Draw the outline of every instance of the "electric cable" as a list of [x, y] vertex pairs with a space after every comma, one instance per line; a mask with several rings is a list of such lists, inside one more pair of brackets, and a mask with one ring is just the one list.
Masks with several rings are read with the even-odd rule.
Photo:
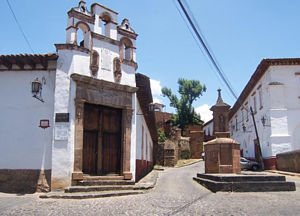
[[31, 51], [33, 54], [35, 53], [31, 46], [29, 41], [24, 32], [17, 18], [11, 5], [9, 2], [9, 0], [6, 0], [7, 3], [11, 12], [18, 27], [22, 34], [22, 35], [24, 38]]
[[236, 94], [231, 86], [230, 82], [227, 80], [215, 59], [206, 45], [203, 39], [197, 29], [191, 18], [181, 1], [182, 0], [178, 0], [178, 2], [185, 15], [193, 30], [199, 41], [203, 47], [206, 53], [213, 65], [217, 71], [219, 75], [229, 90], [236, 100], [238, 98]]

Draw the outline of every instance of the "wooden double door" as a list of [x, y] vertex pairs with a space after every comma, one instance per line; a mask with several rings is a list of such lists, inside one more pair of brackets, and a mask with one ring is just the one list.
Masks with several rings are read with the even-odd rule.
[[83, 173], [91, 175], [120, 175], [121, 165], [121, 150], [122, 110], [109, 107], [102, 106], [89, 104], [85, 104], [84, 109], [84, 129], [83, 152]]

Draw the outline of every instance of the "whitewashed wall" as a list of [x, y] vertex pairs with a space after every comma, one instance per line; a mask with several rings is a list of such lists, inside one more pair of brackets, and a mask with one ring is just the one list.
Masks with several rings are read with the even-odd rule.
[[[0, 110], [0, 144], [1, 148], [0, 153], [0, 169], [51, 169], [51, 145], [53, 133], [53, 111], [55, 80], [55, 70], [50, 70], [48, 71], [16, 71], [0, 72], [1, 99]], [[44, 77], [45, 83], [42, 87], [42, 96], [44, 103], [32, 97], [31, 86], [31, 82], [37, 78], [41, 81]], [[50, 120], [50, 127], [45, 129], [39, 128], [40, 120], [45, 119]]]
[[[265, 73], [263, 77], [259, 80], [243, 104], [245, 109], [240, 108], [230, 121], [231, 137], [240, 143], [244, 153], [244, 157], [254, 158], [254, 143], [253, 141], [256, 137], [252, 118], [250, 114], [250, 106], [254, 107], [254, 97], [256, 94], [257, 107], [257, 111], [255, 115], [255, 119], [259, 135], [260, 142], [262, 147], [262, 153], [264, 158], [268, 158], [276, 156], [277, 153], [300, 149], [297, 132], [299, 130], [300, 122], [300, 78], [295, 73], [300, 71], [300, 66], [271, 66]], [[260, 105], [259, 92], [261, 88], [262, 94], [262, 108]], [[266, 120], [264, 127], [261, 120], [264, 116]], [[243, 123], [246, 127], [246, 131], [244, 132], [242, 127]], [[249, 109], [247, 118], [246, 108]]]
[[211, 122], [207, 124], [204, 126], [203, 127], [204, 134], [207, 135], [212, 136], [214, 131], [213, 130], [213, 121], [211, 121]]
[[[76, 94], [76, 84], [70, 79], [71, 74], [75, 73], [107, 81], [114, 82], [113, 65], [113, 60], [115, 57], [119, 57], [119, 45], [114, 45], [105, 40], [93, 39], [90, 37], [92, 31], [98, 34], [102, 33], [99, 16], [104, 12], [109, 13], [113, 21], [117, 22], [117, 14], [97, 4], [93, 4], [91, 14], [95, 16], [95, 25], [86, 23], [91, 32], [86, 32], [85, 42], [87, 42], [88, 46], [85, 43], [85, 47], [91, 50], [96, 50], [99, 55], [99, 69], [96, 76], [92, 75], [90, 68], [90, 55], [91, 54], [75, 50], [58, 50], [58, 56], [59, 56], [57, 65], [54, 113], [70, 113], [70, 121], [68, 125], [69, 135], [66, 140], [54, 140], [52, 150], [53, 154], [52, 163], [52, 182], [59, 182], [59, 185], [55, 185], [55, 188], [63, 188], [70, 186], [74, 163], [74, 148], [75, 118], [75, 106], [74, 101]], [[135, 68], [122, 64], [122, 76], [120, 84], [136, 87], [135, 80]], [[76, 38], [76, 31], [73, 27], [77, 26], [78, 23], [82, 21], [76, 18], [68, 18], [66, 37], [66, 43], [74, 43]], [[136, 126], [138, 121], [134, 116], [132, 121], [131, 166], [131, 171], [135, 177], [135, 144], [136, 140], [135, 136], [136, 132]], [[119, 37], [116, 31], [116, 24], [110, 26], [110, 30], [109, 37], [116, 41]], [[134, 110], [136, 97], [134, 93], [133, 98], [134, 98], [132, 107]], [[77, 41], [78, 46], [81, 41]], [[85, 13], [90, 16], [89, 12]]]
[[[74, 150], [75, 116], [75, 108], [74, 101], [76, 93], [76, 84], [71, 80], [70, 76], [76, 66], [74, 61], [80, 61], [80, 56], [83, 60], [85, 57], [82, 53], [78, 53], [78, 51], [60, 50], [58, 53], [59, 56], [57, 64], [56, 81], [54, 108], [54, 113], [70, 113], [70, 119], [69, 123], [66, 123], [68, 128], [68, 138], [64, 140], [55, 139], [55, 131], [54, 136], [52, 148], [52, 184], [53, 182], [52, 188], [63, 188], [71, 185], [71, 176], [73, 171], [74, 161]], [[56, 123], [58, 125], [62, 123]]]
[[[136, 120], [137, 118], [136, 125], [136, 159], [141, 160], [146, 160], [152, 162], [153, 162], [153, 158], [151, 158], [151, 152], [153, 149], [153, 144], [150, 132], [148, 128], [145, 120], [140, 106], [138, 100], [137, 102], [137, 110], [136, 108], [137, 113]], [[144, 150], [142, 153], [142, 144], [143, 142], [142, 137], [144, 140]], [[144, 129], [144, 136], [142, 133], [142, 126]]]

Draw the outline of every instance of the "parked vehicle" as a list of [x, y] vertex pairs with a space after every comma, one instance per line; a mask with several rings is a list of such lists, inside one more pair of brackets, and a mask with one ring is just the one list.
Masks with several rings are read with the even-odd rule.
[[259, 164], [257, 162], [248, 160], [245, 158], [241, 157], [240, 159], [241, 169], [244, 169], [256, 171], [260, 168]]

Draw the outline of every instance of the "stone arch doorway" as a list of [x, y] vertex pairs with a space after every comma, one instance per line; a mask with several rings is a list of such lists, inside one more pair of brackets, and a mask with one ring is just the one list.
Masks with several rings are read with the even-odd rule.
[[[128, 180], [132, 179], [132, 174], [130, 170], [131, 140], [131, 124], [133, 111], [132, 107], [134, 94], [138, 88], [96, 79], [87, 76], [76, 74], [72, 74], [71, 77], [76, 84], [75, 107], [75, 130], [74, 153], [74, 170], [72, 174], [72, 180], [74, 181], [83, 180], [83, 173], [86, 172], [97, 175], [113, 173], [118, 174], [125, 179]], [[84, 139], [91, 139], [91, 141], [87, 141], [95, 144], [98, 148], [94, 147], [91, 151], [99, 152], [99, 148], [103, 147], [103, 142], [100, 146], [99, 143], [105, 139], [109, 142], [113, 139], [117, 139], [111, 137], [111, 133], [118, 133], [113, 129], [108, 127], [104, 131], [105, 135], [99, 136], [99, 129], [85, 127], [84, 121], [85, 117], [84, 115], [89, 112], [86, 104], [92, 104], [92, 106], [96, 106], [95, 110], [99, 109], [99, 107], [110, 110], [111, 114], [104, 113], [103, 116], [111, 116], [120, 115], [121, 128], [120, 130], [121, 144], [119, 158], [118, 156], [120, 166], [114, 172], [111, 168], [107, 169], [104, 169], [105, 165], [99, 157], [94, 154], [94, 158], [87, 167], [90, 166], [94, 166], [94, 168], [86, 168], [84, 164], [90, 162], [84, 162], [83, 155], [85, 154], [84, 145]], [[84, 137], [85, 132], [90, 132], [90, 136]], [[99, 166], [102, 169], [99, 173]], [[111, 117], [113, 121], [117, 121]], [[105, 155], [104, 151], [101, 155]], [[120, 113], [122, 114], [116, 114], [115, 112]], [[93, 118], [94, 114], [92, 117], [86, 117], [89, 118]]]

